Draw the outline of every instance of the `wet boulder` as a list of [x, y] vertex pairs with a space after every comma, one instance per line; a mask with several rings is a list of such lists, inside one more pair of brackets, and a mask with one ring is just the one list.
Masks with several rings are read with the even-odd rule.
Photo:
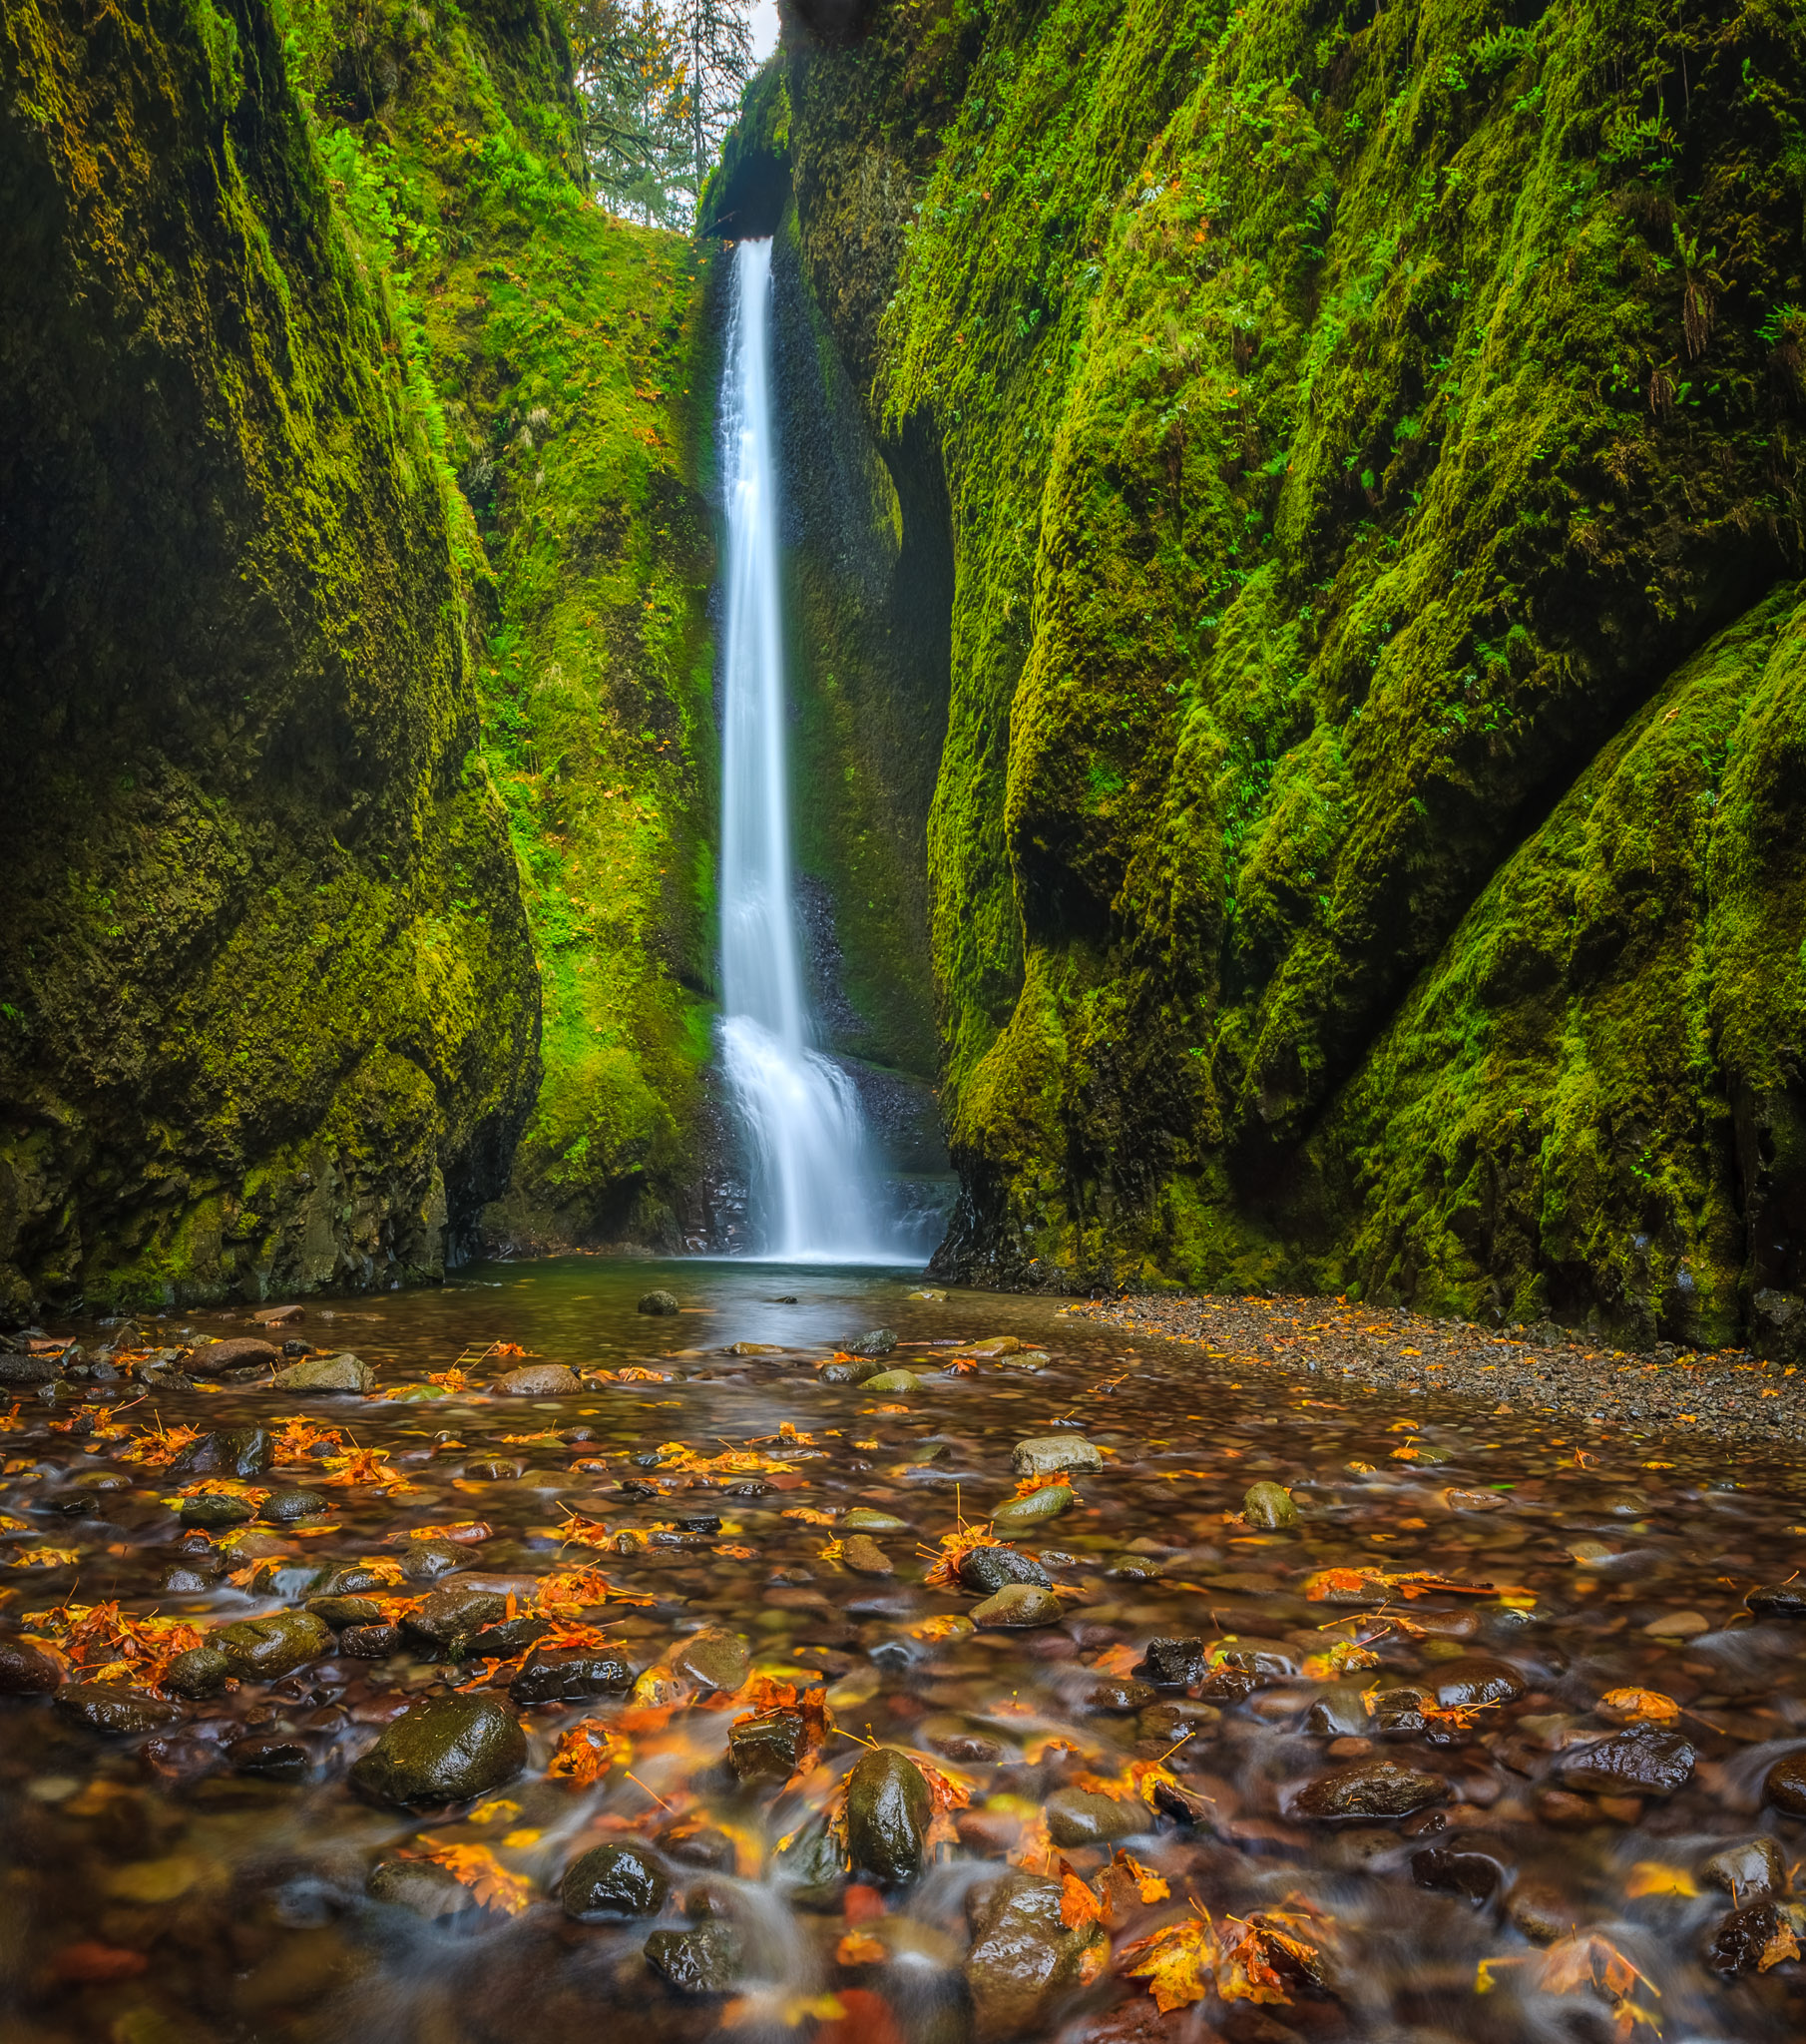
[[865, 1384], [883, 1372], [883, 1365], [875, 1359], [867, 1357], [838, 1357], [822, 1363], [817, 1371], [818, 1380], [825, 1383], [856, 1386]]
[[230, 1624], [212, 1634], [208, 1643], [228, 1658], [234, 1675], [244, 1679], [272, 1681], [332, 1651], [333, 1635], [323, 1622], [305, 1611], [288, 1611]]
[[1753, 1589], [1745, 1597], [1745, 1605], [1758, 1619], [1795, 1622], [1806, 1620], [1806, 1584], [1795, 1581], [1776, 1586]]
[[290, 1393], [334, 1394], [339, 1393], [366, 1394], [375, 1389], [376, 1374], [373, 1368], [348, 1350], [329, 1357], [308, 1358], [279, 1371], [269, 1380], [268, 1387]]
[[213, 1430], [192, 1443], [177, 1456], [168, 1471], [172, 1479], [194, 1476], [223, 1476], [248, 1480], [266, 1472], [272, 1466], [274, 1450], [270, 1434], [262, 1427]]
[[305, 1780], [313, 1759], [308, 1748], [298, 1740], [252, 1735], [231, 1742], [226, 1749], [227, 1760], [234, 1773], [280, 1782], [297, 1783]]
[[748, 1644], [741, 1636], [712, 1626], [687, 1637], [673, 1651], [669, 1662], [675, 1675], [702, 1690], [735, 1691], [746, 1682], [752, 1665]]
[[911, 1396], [924, 1389], [924, 1380], [912, 1371], [901, 1368], [891, 1368], [880, 1371], [864, 1380], [863, 1388], [875, 1395], [888, 1397]]
[[1403, 1817], [1448, 1797], [1449, 1785], [1440, 1777], [1404, 1767], [1387, 1759], [1353, 1764], [1332, 1771], [1307, 1783], [1294, 1798], [1293, 1808], [1298, 1815], [1320, 1819]]
[[197, 1345], [185, 1359], [185, 1369], [192, 1375], [206, 1377], [217, 1376], [232, 1370], [262, 1366], [272, 1368], [279, 1366], [282, 1360], [281, 1350], [267, 1341], [249, 1336]]
[[484, 1626], [469, 1638], [466, 1651], [473, 1658], [513, 1659], [537, 1645], [552, 1629], [550, 1621], [531, 1613], [521, 1613]]
[[758, 1780], [787, 1781], [799, 1770], [810, 1753], [812, 1734], [808, 1719], [801, 1710], [781, 1708], [762, 1711], [735, 1722], [729, 1729], [726, 1755], [729, 1768], [742, 1783]]
[[1011, 1584], [1035, 1585], [1044, 1589], [1051, 1587], [1051, 1579], [1043, 1566], [1033, 1558], [1002, 1546], [982, 1546], [969, 1549], [960, 1556], [957, 1566], [959, 1581], [966, 1589], [990, 1596]]
[[1157, 1693], [1153, 1687], [1145, 1683], [1117, 1677], [1105, 1677], [1094, 1681], [1085, 1691], [1080, 1700], [1083, 1709], [1096, 1713], [1118, 1715], [1132, 1715], [1156, 1703]]
[[638, 1840], [600, 1844], [583, 1854], [565, 1871], [558, 1893], [566, 1914], [579, 1920], [622, 1920], [659, 1914], [670, 1894], [672, 1878], [659, 1856]]
[[179, 1510], [179, 1521], [184, 1527], [213, 1530], [245, 1524], [253, 1517], [253, 1506], [244, 1498], [220, 1493], [204, 1493], [183, 1500]]
[[404, 1631], [443, 1650], [454, 1651], [483, 1628], [507, 1617], [508, 1598], [500, 1592], [478, 1588], [448, 1585], [429, 1593], [419, 1607], [403, 1616]]
[[177, 1655], [166, 1669], [162, 1686], [176, 1697], [197, 1701], [213, 1698], [223, 1693], [233, 1674], [233, 1664], [229, 1656], [214, 1646], [202, 1645]]
[[1518, 1701], [1526, 1694], [1527, 1685], [1518, 1670], [1505, 1661], [1474, 1655], [1439, 1665], [1431, 1678], [1436, 1703], [1444, 1709], [1468, 1709], [1488, 1705], [1501, 1705]]
[[401, 1543], [397, 1558], [404, 1579], [415, 1584], [429, 1582], [468, 1566], [469, 1556], [454, 1543], [435, 1539], [410, 1539]]
[[925, 1777], [907, 1757], [891, 1749], [879, 1748], [866, 1752], [846, 1781], [845, 1835], [852, 1866], [885, 1882], [905, 1882], [920, 1872], [924, 1861], [926, 1836], [932, 1817], [932, 1796]]
[[565, 1364], [543, 1363], [512, 1370], [494, 1381], [493, 1389], [506, 1395], [532, 1397], [551, 1397], [579, 1393], [582, 1388], [581, 1378]]
[[1760, 1835], [1725, 1847], [1708, 1857], [1699, 1867], [1700, 1879], [1739, 1898], [1785, 1893], [1788, 1883], [1787, 1862], [1774, 1839]]
[[528, 1743], [514, 1712], [491, 1697], [453, 1694], [419, 1702], [387, 1726], [373, 1748], [350, 1769], [352, 1786], [371, 1799], [396, 1805], [441, 1804], [492, 1791], [515, 1779], [526, 1765]]
[[1762, 1969], [1764, 1963], [1794, 1955], [1799, 1949], [1789, 1926], [1771, 1898], [1765, 1896], [1728, 1912], [1716, 1925], [1707, 1948], [1706, 1962], [1713, 1971], [1729, 1976]]
[[992, 1513], [992, 1527], [998, 1534], [1007, 1536], [1019, 1530], [1032, 1529], [1070, 1510], [1076, 1501], [1074, 1491], [1065, 1482], [1046, 1486], [1026, 1495], [1007, 1500]]
[[1639, 1725], [1583, 1746], [1569, 1749], [1562, 1755], [1557, 1769], [1566, 1788], [1611, 1793], [1668, 1794], [1682, 1788], [1692, 1774], [1696, 1750], [1682, 1734]]
[[61, 1668], [53, 1658], [22, 1640], [0, 1641], [0, 1696], [28, 1696], [52, 1694], [60, 1687], [63, 1679]]
[[360, 1596], [341, 1596], [337, 1597], [313, 1597], [308, 1600], [305, 1609], [335, 1632], [341, 1632], [349, 1627], [376, 1625], [384, 1622], [382, 1608], [374, 1599]]
[[983, 1628], [1031, 1628], [1059, 1624], [1065, 1615], [1060, 1599], [1052, 1590], [1029, 1583], [1009, 1583], [975, 1607], [970, 1614], [974, 1625]]
[[580, 1651], [532, 1656], [511, 1682], [509, 1694], [515, 1705], [525, 1708], [556, 1703], [581, 1702], [601, 1695], [624, 1693], [631, 1689], [635, 1678], [634, 1670], [617, 1653]]
[[1150, 1829], [1153, 1816], [1141, 1803], [1076, 1788], [1062, 1788], [1046, 1799], [1045, 1812], [1049, 1836], [1055, 1845], [1068, 1850], [1086, 1845], [1108, 1843]]
[[1773, 1806], [1791, 1815], [1806, 1816], [1806, 1750], [1784, 1756], [1773, 1764], [1764, 1778], [1764, 1798]]
[[165, 1569], [159, 1582], [159, 1594], [167, 1596], [189, 1596], [207, 1594], [215, 1588], [225, 1572], [225, 1557], [220, 1557], [172, 1564]]
[[382, 1571], [363, 1563], [336, 1564], [322, 1571], [312, 1585], [313, 1595], [320, 1597], [339, 1597], [386, 1590], [389, 1582]]
[[667, 1316], [678, 1314], [681, 1310], [678, 1300], [670, 1290], [656, 1289], [642, 1295], [637, 1303], [639, 1312], [653, 1316]]
[[857, 1355], [871, 1357], [885, 1355], [897, 1347], [899, 1338], [896, 1330], [888, 1327], [879, 1327], [869, 1331], [848, 1345], [848, 1352]]
[[664, 1929], [653, 1932], [644, 1948], [645, 1961], [675, 1992], [695, 1998], [730, 1994], [739, 1977], [743, 1961], [741, 1936], [731, 1923], [717, 1918], [685, 1929]]
[[375, 1660], [382, 1659], [400, 1650], [405, 1638], [397, 1625], [380, 1623], [347, 1627], [339, 1636], [338, 1651], [354, 1659]]
[[967, 1914], [974, 1940], [963, 1969], [972, 2004], [975, 2044], [1000, 2044], [1044, 2027], [1057, 2002], [1095, 1975], [1101, 1938], [1094, 1925], [1070, 1930], [1062, 1915], [1062, 1885], [1049, 1877], [1022, 1871], [1011, 1871], [976, 1885], [968, 1893]]
[[1185, 1688], [1202, 1678], [1207, 1665], [1203, 1640], [1200, 1636], [1154, 1638], [1148, 1642], [1138, 1671], [1152, 1684], [1162, 1687]]
[[869, 1577], [888, 1577], [895, 1573], [895, 1565], [888, 1554], [867, 1534], [851, 1533], [844, 1537], [841, 1559], [845, 1567], [853, 1573]]
[[1076, 1432], [1026, 1438], [1017, 1444], [1012, 1453], [1012, 1471], [1019, 1477], [1054, 1475], [1064, 1472], [1092, 1473], [1101, 1471], [1104, 1465], [1102, 1451]]
[[1368, 1728], [1370, 1715], [1365, 1691], [1353, 1684], [1336, 1684], [1321, 1690], [1312, 1702], [1306, 1721], [1306, 1730], [1314, 1736], [1336, 1737], [1364, 1736]]
[[264, 1501], [257, 1515], [263, 1520], [277, 1524], [287, 1524], [319, 1516], [332, 1509], [332, 1500], [321, 1492], [304, 1488], [295, 1487], [274, 1490]]
[[1299, 1515], [1290, 1491], [1277, 1483], [1263, 1480], [1252, 1485], [1244, 1495], [1242, 1515], [1246, 1523], [1259, 1529], [1276, 1530], [1297, 1525]]
[[122, 1688], [96, 1683], [63, 1685], [56, 1695], [55, 1708], [58, 1714], [70, 1722], [110, 1737], [137, 1737], [165, 1731], [182, 1722], [184, 1714], [178, 1706]]
[[1487, 1901], [1509, 1882], [1510, 1866], [1489, 1852], [1470, 1846], [1435, 1845], [1419, 1849], [1410, 1860], [1414, 1882], [1424, 1888], [1461, 1895], [1477, 1906]]

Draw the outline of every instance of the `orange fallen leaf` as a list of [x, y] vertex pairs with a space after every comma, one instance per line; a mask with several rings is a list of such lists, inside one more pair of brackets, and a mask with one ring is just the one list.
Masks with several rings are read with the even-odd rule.
[[837, 1964], [846, 1967], [883, 1963], [888, 1957], [887, 1947], [877, 1939], [862, 1931], [848, 1930], [838, 1941], [835, 1954]]

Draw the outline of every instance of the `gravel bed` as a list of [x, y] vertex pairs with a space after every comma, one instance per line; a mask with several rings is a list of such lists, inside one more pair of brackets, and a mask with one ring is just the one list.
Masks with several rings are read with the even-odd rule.
[[1331, 1297], [1208, 1295], [1094, 1301], [1066, 1308], [1073, 1314], [1131, 1331], [1197, 1343], [1213, 1354], [1253, 1356], [1299, 1370], [1365, 1380], [1391, 1391], [1483, 1401], [1498, 1412], [1559, 1412], [1639, 1432], [1691, 1431], [1709, 1437], [1772, 1444], [1806, 1438], [1806, 1371], [1739, 1350], [1695, 1351], [1662, 1344], [1643, 1354], [1592, 1345], [1550, 1322], [1495, 1330], [1457, 1319], [1435, 1319], [1400, 1308], [1371, 1307]]

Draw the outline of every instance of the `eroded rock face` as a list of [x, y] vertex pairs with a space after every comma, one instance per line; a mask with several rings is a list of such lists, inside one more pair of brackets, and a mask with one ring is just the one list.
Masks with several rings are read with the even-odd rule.
[[386, 1728], [373, 1748], [349, 1771], [352, 1785], [370, 1799], [402, 1806], [443, 1804], [488, 1792], [517, 1778], [527, 1760], [526, 1737], [515, 1714], [491, 1697], [453, 1695], [429, 1699], [411, 1708]]

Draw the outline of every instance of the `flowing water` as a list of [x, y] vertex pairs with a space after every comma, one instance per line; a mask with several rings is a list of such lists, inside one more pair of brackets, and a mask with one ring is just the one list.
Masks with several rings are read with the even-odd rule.
[[721, 1052], [730, 1095], [746, 1149], [752, 1226], [763, 1254], [787, 1261], [880, 1262], [903, 1253], [880, 1225], [867, 1136], [856, 1092], [845, 1072], [812, 1044], [792, 900], [783, 648], [769, 357], [771, 243], [750, 240], [737, 245], [720, 411], [727, 540], [722, 698]]
[[[65, 1675], [59, 1693], [0, 1698], [0, 1818], [7, 1902], [0, 1966], [9, 2044], [580, 2044], [630, 2020], [645, 2038], [795, 2038], [798, 2044], [1001, 2044], [1002, 2038], [1454, 2041], [1786, 2039], [1806, 2032], [1792, 1872], [1803, 1833], [1770, 1785], [1806, 1748], [1805, 1598], [1744, 1599], [1806, 1561], [1798, 1476], [1782, 1457], [1609, 1439], [1128, 1336], [1036, 1299], [913, 1295], [908, 1280], [851, 1269], [574, 1261], [481, 1269], [440, 1289], [309, 1308], [273, 1338], [358, 1354], [376, 1373], [369, 1396], [276, 1389], [254, 1356], [194, 1387], [156, 1382], [158, 1353], [201, 1335], [256, 1336], [242, 1313], [77, 1333], [48, 1399], [9, 1362], [0, 1689]], [[1002, 1569], [1032, 1578], [1002, 1613], [934, 1560], [1017, 1494], [1017, 1444], [1043, 1439], [1088, 1468], [1028, 1495], [1066, 1508], [1008, 1529]], [[504, 1732], [437, 1755], [439, 1801], [359, 1759], [450, 1708]], [[240, 1479], [171, 1466], [189, 1432], [256, 1427], [272, 1441], [270, 1468]], [[828, 1360], [882, 1325], [909, 1377], [836, 1382], [869, 1365]], [[1254, 1485], [1290, 1488], [1297, 1522], [1263, 1526]], [[162, 1665], [193, 1638], [225, 1642], [224, 1664]], [[253, 1664], [299, 1627], [299, 1663]], [[660, 1285], [678, 1311], [635, 1310]]]

